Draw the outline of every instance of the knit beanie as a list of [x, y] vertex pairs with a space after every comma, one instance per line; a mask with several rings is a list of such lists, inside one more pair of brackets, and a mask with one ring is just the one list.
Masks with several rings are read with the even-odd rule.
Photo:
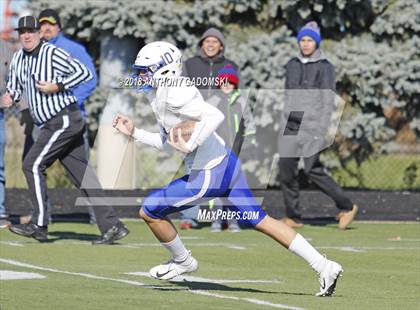
[[230, 83], [235, 85], [237, 88], [239, 83], [239, 78], [238, 74], [236, 70], [232, 65], [228, 64], [218, 71], [217, 76], [219, 79], [224, 81], [226, 80]]
[[321, 41], [321, 36], [320, 29], [318, 25], [315, 21], [311, 21], [306, 24], [300, 29], [298, 33], [297, 38], [298, 44], [304, 36], [308, 36], [310, 37], [316, 42], [317, 48], [319, 48]]

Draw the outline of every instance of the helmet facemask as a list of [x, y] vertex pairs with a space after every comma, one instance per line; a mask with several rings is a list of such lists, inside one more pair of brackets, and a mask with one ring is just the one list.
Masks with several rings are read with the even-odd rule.
[[165, 65], [164, 61], [159, 62], [161, 63], [151, 65], [149, 66], [142, 66], [134, 64], [132, 67], [132, 77], [137, 80], [136, 86], [139, 91], [148, 91], [152, 89], [153, 88], [154, 78], [154, 74]]

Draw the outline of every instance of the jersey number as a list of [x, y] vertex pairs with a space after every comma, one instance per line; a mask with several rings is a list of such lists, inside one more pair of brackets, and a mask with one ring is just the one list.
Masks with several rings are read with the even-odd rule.
[[169, 52], [165, 52], [167, 53], [164, 53], [161, 57], [163, 61], [165, 64], [169, 64], [173, 62], [174, 61], [170, 53]]

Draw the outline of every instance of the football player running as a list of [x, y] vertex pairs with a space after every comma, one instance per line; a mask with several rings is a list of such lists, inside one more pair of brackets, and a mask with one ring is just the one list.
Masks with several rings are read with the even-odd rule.
[[[167, 42], [157, 41], [145, 45], [139, 52], [133, 66], [142, 82], [144, 89], [153, 91], [154, 96], [151, 105], [160, 128], [160, 133], [154, 133], [141, 129], [135, 128], [133, 120], [119, 113], [113, 120], [113, 127], [122, 133], [132, 137], [137, 141], [162, 150], [169, 145], [186, 155], [184, 160], [188, 174], [151, 193], [143, 202], [139, 215], [147, 224], [161, 244], [171, 253], [170, 261], [151, 268], [149, 272], [152, 278], [168, 280], [182, 274], [196, 271], [199, 263], [186, 248], [181, 240], [175, 227], [167, 216], [172, 213], [188, 208], [217, 197], [227, 198], [232, 205], [231, 209], [241, 214], [255, 212], [259, 217], [250, 220], [246, 218], [240, 219], [240, 223], [263, 233], [272, 238], [290, 251], [301, 257], [318, 273], [321, 286], [317, 296], [331, 296], [335, 291], [336, 282], [343, 272], [341, 265], [324, 257], [299, 234], [282, 222], [267, 215], [253, 196], [242, 173], [240, 163], [235, 154], [225, 147], [225, 142], [214, 132], [225, 117], [218, 109], [205, 102], [195, 86], [189, 85], [188, 80], [182, 77], [182, 54], [177, 47]], [[195, 120], [196, 122], [190, 138], [184, 140], [180, 128], [175, 133], [173, 128], [185, 120]]]

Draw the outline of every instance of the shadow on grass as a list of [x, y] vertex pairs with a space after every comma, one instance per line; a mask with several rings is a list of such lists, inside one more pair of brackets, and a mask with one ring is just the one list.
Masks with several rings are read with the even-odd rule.
[[297, 292], [273, 291], [262, 290], [249, 288], [233, 287], [217, 283], [208, 282], [186, 281], [181, 282], [171, 282], [169, 283], [176, 286], [174, 287], [169, 285], [165, 286], [151, 286], [155, 289], [165, 291], [195, 290], [211, 291], [232, 292], [262, 293], [269, 294], [276, 294], [298, 296], [309, 296], [314, 298], [315, 294]]
[[301, 296], [308, 296], [315, 297], [315, 294], [304, 293], [292, 292], [278, 292], [279, 294], [286, 295]]
[[100, 237], [98, 235], [83, 233], [78, 233], [70, 231], [52, 231], [54, 232], [49, 232], [47, 235], [52, 236], [57, 238], [50, 238], [48, 242], [54, 242], [60, 240], [73, 240], [88, 241], [92, 241]]
[[292, 292], [277, 292], [280, 294], [285, 295], [302, 296], [309, 296], [317, 298], [332, 298], [343, 297], [343, 295], [339, 295], [335, 294], [333, 296], [323, 297], [316, 297], [315, 294], [302, 293]]
[[311, 218], [303, 218], [302, 221], [304, 224], [314, 226], [324, 226], [332, 224], [336, 224], [339, 222], [333, 217], [315, 217]]
[[279, 292], [261, 290], [249, 288], [232, 287], [225, 285], [217, 283], [209, 282], [188, 281], [184, 280], [183, 282], [168, 282], [175, 287], [167, 286], [154, 286], [154, 289], [167, 291], [168, 290], [177, 291], [183, 288], [186, 290], [192, 290], [219, 291], [241, 292], [256, 293], [274, 294]]

